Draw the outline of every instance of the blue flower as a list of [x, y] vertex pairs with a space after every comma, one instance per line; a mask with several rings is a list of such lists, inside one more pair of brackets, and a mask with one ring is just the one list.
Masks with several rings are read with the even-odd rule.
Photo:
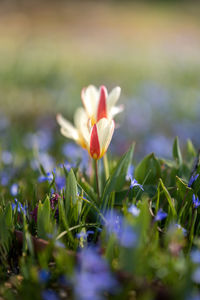
[[192, 262], [196, 264], [200, 264], [200, 250], [196, 249], [196, 250], [191, 251], [190, 255]]
[[129, 180], [133, 181], [134, 167], [133, 165], [129, 165], [128, 172], [127, 170], [126, 180], [128, 181]]
[[7, 186], [8, 185], [11, 178], [10, 174], [8, 172], [4, 171], [2, 172], [0, 177], [2, 177], [0, 179], [2, 187], [3, 186]]
[[160, 208], [156, 215], [154, 219], [156, 221], [160, 221], [166, 218], [168, 214], [161, 209]]
[[60, 191], [64, 188], [66, 184], [66, 180], [65, 176], [60, 176], [56, 174], [55, 180], [56, 186], [58, 190], [59, 191]]
[[194, 206], [194, 208], [198, 208], [200, 206], [200, 202], [198, 196], [195, 196], [195, 194], [193, 194], [192, 198]]
[[41, 182], [39, 183], [47, 181], [51, 182], [53, 179], [53, 174], [49, 172], [45, 175], [47, 176], [42, 175], [38, 178], [38, 182]]
[[84, 239], [88, 239], [86, 238], [90, 235], [93, 235], [94, 233], [94, 231], [93, 230], [90, 230], [86, 231], [87, 232], [82, 231], [76, 234], [76, 236], [78, 239], [83, 238]]
[[192, 175], [188, 183], [188, 187], [191, 187], [194, 182], [196, 181], [199, 176], [199, 174], [195, 174], [197, 175]]
[[117, 282], [116, 281], [111, 274], [108, 266], [106, 262], [99, 254], [97, 248], [85, 248], [80, 252], [79, 257], [78, 263], [79, 262], [78, 268], [75, 274], [74, 281], [74, 288], [76, 299], [81, 300], [98, 300], [102, 299], [102, 293], [106, 291], [111, 292], [115, 290], [117, 286]]
[[187, 230], [184, 228], [179, 224], [175, 224], [176, 227], [181, 230], [184, 236], [188, 235], [187, 234]]
[[200, 284], [200, 267], [199, 267], [193, 272], [192, 277], [192, 279], [194, 283], [199, 284]]
[[132, 204], [128, 209], [128, 213], [129, 212], [134, 216], [138, 216], [140, 212], [140, 209], [137, 208], [136, 205]]
[[22, 205], [21, 202], [19, 202], [16, 198], [14, 199], [15, 203], [12, 203], [12, 210], [13, 210], [17, 209], [18, 213], [24, 213], [26, 216], [27, 212], [27, 207]]
[[12, 196], [17, 196], [18, 192], [18, 186], [19, 188], [18, 184], [14, 183], [14, 185], [13, 183], [10, 189], [10, 192]]
[[136, 243], [137, 237], [137, 236], [133, 229], [130, 225], [128, 225], [124, 218], [120, 215], [118, 215], [115, 211], [111, 211], [107, 213], [105, 217], [106, 219], [106, 224], [105, 226], [107, 231], [109, 235], [113, 234], [115, 235], [117, 239], [119, 244], [124, 247], [134, 247]]
[[142, 185], [138, 183], [136, 179], [134, 179], [131, 181], [130, 188], [130, 189], [134, 189], [132, 188], [138, 186], [143, 192], [144, 190]]
[[50, 290], [46, 290], [42, 291], [42, 299], [45, 300], [58, 300], [60, 299], [57, 294], [57, 293], [52, 290], [48, 289]]
[[13, 160], [13, 154], [12, 156], [11, 152], [7, 151], [3, 151], [2, 153], [2, 157], [0, 158], [2, 158], [2, 162], [7, 165], [8, 165], [12, 164]]
[[39, 281], [40, 283], [44, 283], [48, 282], [51, 276], [50, 272], [46, 270], [43, 269], [39, 271], [38, 274]]

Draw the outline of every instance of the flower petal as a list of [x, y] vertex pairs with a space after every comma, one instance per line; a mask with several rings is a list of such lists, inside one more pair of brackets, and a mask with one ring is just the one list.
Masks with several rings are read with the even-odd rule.
[[76, 141], [78, 141], [79, 137], [77, 129], [68, 121], [64, 118], [63, 119], [62, 115], [58, 114], [56, 117], [58, 123], [61, 127], [61, 132], [65, 137], [73, 139]]
[[109, 94], [107, 98], [107, 108], [108, 114], [114, 105], [115, 107], [115, 105], [117, 102], [120, 96], [121, 90], [121, 88], [119, 87], [115, 87]]
[[107, 90], [105, 86], [101, 86], [100, 89], [100, 96], [98, 105], [97, 116], [97, 122], [102, 118], [107, 118], [107, 113], [106, 102], [107, 94]]
[[97, 126], [95, 123], [94, 126], [92, 128], [90, 138], [90, 155], [95, 159], [99, 159], [100, 153], [100, 147], [98, 135], [97, 130]]
[[113, 135], [115, 124], [113, 120], [109, 120], [105, 118], [102, 118], [102, 119], [98, 121], [96, 125], [97, 125], [97, 131], [99, 140], [100, 148], [100, 157], [98, 158], [101, 158], [107, 150], [108, 147], [111, 141]]
[[91, 118], [93, 123], [95, 122], [96, 118], [97, 107], [99, 98], [99, 92], [96, 88], [95, 86], [91, 85], [86, 88], [82, 90], [81, 97], [82, 95], [82, 101], [89, 118]]

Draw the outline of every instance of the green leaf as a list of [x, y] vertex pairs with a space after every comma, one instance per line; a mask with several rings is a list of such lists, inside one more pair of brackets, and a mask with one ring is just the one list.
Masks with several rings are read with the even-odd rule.
[[50, 232], [51, 225], [50, 218], [50, 202], [49, 197], [46, 197], [45, 202], [43, 203], [39, 202], [38, 208], [37, 223], [38, 236], [41, 238], [46, 238], [48, 233]]
[[174, 206], [174, 201], [171, 197], [161, 178], [160, 179], [160, 183], [166, 198], [167, 198], [167, 200], [169, 204], [173, 217], [175, 218], [177, 214], [176, 213], [175, 204]]
[[189, 138], [187, 141], [187, 153], [188, 159], [193, 159], [197, 156], [197, 152], [196, 149], [195, 149], [193, 144], [191, 140]]
[[[72, 169], [71, 169], [67, 177], [67, 182], [65, 198], [65, 208], [66, 214], [67, 216], [71, 208], [73, 208], [73, 206], [77, 206], [77, 199], [78, 191], [76, 178]], [[79, 218], [78, 217], [78, 213], [79, 213], [77, 210], [75, 219]]]
[[182, 179], [177, 176], [176, 177], [176, 182], [177, 190], [180, 196], [181, 200], [185, 200], [184, 199], [188, 201], [188, 198], [192, 198], [193, 192], [193, 190], [189, 187], [188, 186]]
[[178, 137], [176, 137], [174, 141], [173, 148], [173, 157], [175, 161], [176, 161], [179, 166], [182, 164], [182, 155], [180, 150]]
[[126, 179], [126, 175], [128, 170], [128, 168], [132, 161], [133, 154], [134, 148], [134, 143], [129, 149], [127, 153], [125, 153], [119, 161], [112, 174], [106, 183], [106, 185], [103, 192], [102, 201], [102, 206], [105, 210], [106, 207], [110, 196], [113, 191], [120, 191], [124, 185]]
[[5, 221], [7, 228], [11, 228], [13, 224], [12, 213], [12, 208], [11, 204], [8, 204], [5, 210]]
[[158, 180], [161, 176], [161, 169], [160, 164], [157, 158], [155, 157], [154, 153], [150, 153], [152, 154], [147, 155], [138, 165], [135, 170], [135, 177], [137, 181], [141, 184], [153, 185], [157, 184]]

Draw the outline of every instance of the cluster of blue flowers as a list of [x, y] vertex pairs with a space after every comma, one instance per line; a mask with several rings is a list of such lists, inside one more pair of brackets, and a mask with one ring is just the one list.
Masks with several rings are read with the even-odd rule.
[[85, 248], [79, 253], [78, 260], [78, 266], [75, 273], [74, 280], [74, 288], [75, 298], [78, 300], [100, 300], [104, 299], [103, 294], [104, 291], [111, 293], [116, 292], [118, 284], [116, 280], [112, 275], [106, 262], [99, 253], [98, 248], [88, 247], [90, 248]]

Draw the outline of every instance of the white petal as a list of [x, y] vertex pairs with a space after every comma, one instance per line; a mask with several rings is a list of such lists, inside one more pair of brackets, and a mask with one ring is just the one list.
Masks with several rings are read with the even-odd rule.
[[115, 105], [117, 102], [120, 96], [121, 90], [121, 88], [119, 87], [115, 87], [109, 94], [107, 100], [107, 107], [108, 113], [109, 113], [112, 107], [115, 106]]
[[95, 86], [91, 85], [84, 90], [82, 94], [82, 98], [83, 104], [88, 115], [88, 117], [92, 118], [96, 118], [97, 109], [99, 98], [99, 92], [96, 88]]
[[111, 119], [116, 115], [123, 111], [124, 110], [124, 106], [122, 105], [118, 106], [114, 106], [111, 108], [109, 118], [111, 118]]
[[100, 146], [100, 152], [101, 152], [100, 156], [102, 157], [107, 150], [108, 147], [111, 141], [113, 135], [115, 124], [113, 120], [109, 120], [105, 118], [102, 118], [102, 119], [98, 121], [96, 125], [97, 125], [97, 129]]
[[79, 137], [77, 129], [68, 121], [66, 119], [61, 116], [63, 115], [58, 114], [56, 118], [58, 123], [61, 127], [61, 132], [64, 136], [75, 140], [76, 141], [77, 141]]
[[74, 123], [78, 131], [81, 138], [81, 140], [82, 138], [85, 142], [87, 146], [89, 142], [89, 136], [88, 121], [88, 117], [85, 111], [82, 107], [81, 107], [77, 109], [74, 116]]

